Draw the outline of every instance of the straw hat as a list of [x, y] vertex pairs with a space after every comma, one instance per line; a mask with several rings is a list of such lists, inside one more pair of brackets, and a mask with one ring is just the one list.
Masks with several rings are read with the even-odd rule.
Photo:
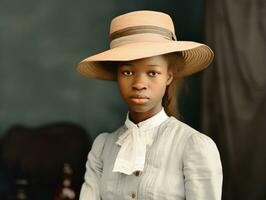
[[179, 76], [186, 76], [199, 71], [207, 67], [213, 59], [214, 54], [208, 46], [200, 43], [189, 41], [179, 41], [176, 39], [173, 21], [170, 16], [162, 12], [150, 11], [134, 11], [114, 18], [111, 22], [110, 31], [110, 49], [98, 54], [89, 57], [81, 61], [77, 66], [77, 71], [82, 75], [103, 80], [116, 80], [116, 75], [111, 68], [114, 68], [109, 61], [129, 61], [149, 57], [165, 54], [173, 52], [178, 52], [183, 58], [184, 67], [179, 72]]

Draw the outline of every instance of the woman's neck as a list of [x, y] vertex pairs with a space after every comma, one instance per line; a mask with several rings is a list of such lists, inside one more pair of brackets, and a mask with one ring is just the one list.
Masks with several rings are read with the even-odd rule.
[[150, 111], [144, 112], [140, 112], [130, 111], [129, 114], [129, 119], [136, 124], [152, 117], [160, 112], [162, 108], [162, 106], [159, 107], [159, 108], [148, 110]]

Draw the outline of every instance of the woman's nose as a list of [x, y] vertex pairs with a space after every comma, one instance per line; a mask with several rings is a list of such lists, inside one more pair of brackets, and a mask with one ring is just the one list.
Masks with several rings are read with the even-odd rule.
[[136, 90], [140, 90], [147, 89], [147, 85], [145, 77], [144, 77], [140, 75], [138, 77], [137, 75], [134, 79], [132, 86], [132, 88]]

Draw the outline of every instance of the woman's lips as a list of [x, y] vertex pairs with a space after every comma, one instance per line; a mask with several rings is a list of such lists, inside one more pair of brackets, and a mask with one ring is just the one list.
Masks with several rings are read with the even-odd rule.
[[147, 96], [143, 96], [137, 95], [136, 96], [132, 96], [130, 97], [130, 101], [136, 104], [143, 104], [147, 102], [148, 100], [149, 102], [149, 98]]

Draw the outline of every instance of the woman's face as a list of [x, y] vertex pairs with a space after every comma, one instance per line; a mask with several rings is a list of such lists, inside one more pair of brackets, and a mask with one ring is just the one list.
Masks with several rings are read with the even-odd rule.
[[145, 119], [152, 116], [160, 111], [162, 106], [162, 99], [165, 93], [166, 86], [170, 84], [173, 78], [172, 72], [168, 69], [168, 65], [167, 61], [165, 57], [160, 55], [161, 56], [157, 56], [136, 60], [127, 62], [123, 62], [118, 68], [117, 76], [117, 80], [120, 92], [122, 97], [127, 104], [130, 111], [144, 116]]

